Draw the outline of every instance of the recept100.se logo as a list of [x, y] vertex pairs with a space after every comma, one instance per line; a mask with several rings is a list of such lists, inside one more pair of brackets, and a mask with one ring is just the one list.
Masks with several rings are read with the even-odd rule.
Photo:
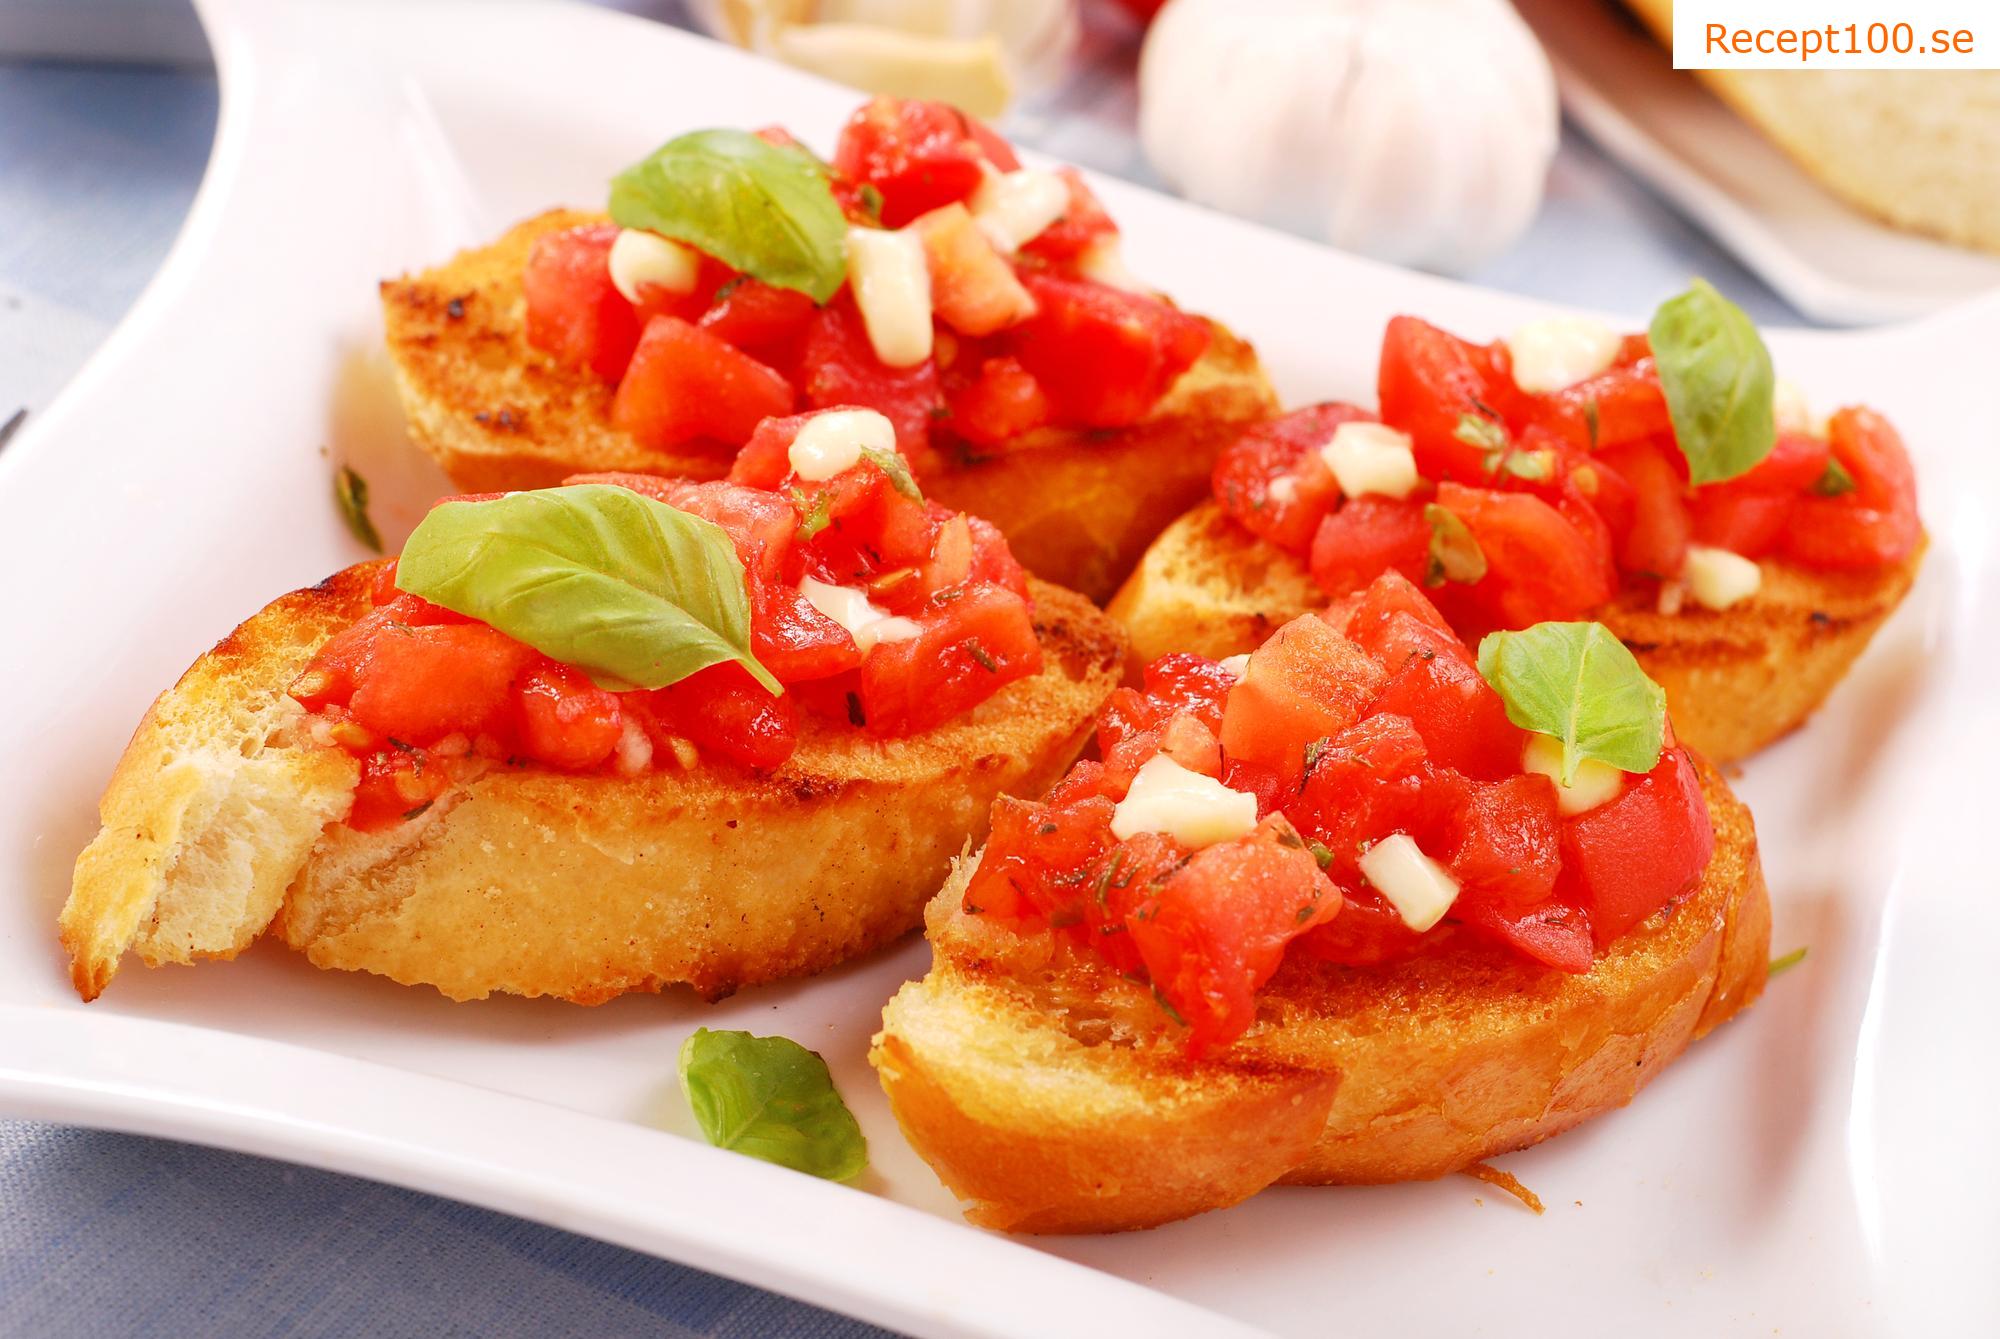
[[1673, 15], [1673, 64], [1683, 69], [2000, 69], [2000, 0], [1675, 0]]

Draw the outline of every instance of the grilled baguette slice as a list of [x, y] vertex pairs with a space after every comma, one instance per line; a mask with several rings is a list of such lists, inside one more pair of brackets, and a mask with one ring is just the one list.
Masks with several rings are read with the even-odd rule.
[[[442, 266], [380, 285], [386, 330], [412, 438], [466, 491], [499, 491], [551, 486], [578, 472], [617, 470], [714, 478], [726, 475], [732, 456], [714, 451], [661, 451], [641, 446], [609, 421], [614, 389], [597, 378], [560, 367], [525, 342], [522, 274], [534, 241], [549, 233], [603, 219], [581, 211], [555, 210], [525, 221], [488, 246], [467, 250]], [[935, 435], [949, 465], [922, 480], [939, 501], [993, 521], [1030, 572], [1101, 601], [1109, 597], [1158, 530], [1205, 494], [1215, 457], [1246, 425], [1276, 413], [1277, 400], [1250, 345], [1211, 322], [1211, 344], [1204, 357], [1173, 386], [1147, 421], [1125, 430], [1037, 430], [995, 455], [952, 441], [943, 422]]]
[[[1933, 69], [1874, 70], [1780, 69], [1776, 70], [1707, 69], [1694, 72], [1711, 89], [1822, 184], [1852, 204], [1894, 226], [2000, 253], [2000, 71]], [[1626, 0], [1665, 45], [1672, 46], [1672, 0]]]
[[[1641, 590], [1629, 590], [1593, 614], [1630, 647], [1648, 674], [1665, 688], [1678, 737], [1715, 762], [1727, 763], [1754, 753], [1799, 726], [1818, 708], [1910, 589], [1922, 559], [1922, 547], [1904, 564], [1878, 572], [1820, 572], [1769, 559], [1762, 563], [1762, 587], [1755, 596], [1723, 612], [1690, 604], [1668, 616]], [[1108, 608], [1129, 637], [1136, 667], [1176, 649], [1218, 658], [1252, 650], [1287, 620], [1326, 604], [1326, 598], [1299, 559], [1239, 528], [1210, 500], [1165, 528]]]
[[919, 737], [882, 741], [809, 720], [793, 759], [767, 778], [708, 765], [629, 778], [495, 767], [389, 831], [361, 833], [343, 824], [358, 773], [347, 753], [308, 741], [306, 714], [284, 692], [322, 642], [368, 609], [376, 564], [364, 564], [271, 603], [203, 657], [146, 714], [102, 798], [102, 830], [80, 857], [60, 928], [77, 990], [88, 1000], [105, 988], [128, 948], [153, 965], [235, 955], [267, 928], [322, 967], [370, 971], [463, 1000], [503, 992], [592, 1003], [685, 981], [711, 999], [748, 984], [820, 970], [910, 930], [955, 855], [984, 835], [991, 801], [1001, 792], [1039, 793], [1072, 763], [1118, 676], [1123, 644], [1110, 622], [1081, 596], [1037, 582], [1031, 590], [1047, 667], [954, 721]]
[[961, 910], [972, 862], [963, 862], [926, 912], [934, 966], [890, 1001], [870, 1054], [903, 1131], [981, 1226], [1037, 1234], [1142, 1229], [1238, 1202], [1273, 1184], [1353, 1184], [1435, 1178], [1552, 1136], [1627, 1101], [1690, 1043], [1749, 1005], [1762, 990], [1768, 965], [1769, 907], [1750, 815], [1708, 764], [1699, 764], [1718, 844], [1697, 888], [1623, 937], [1582, 977], [1551, 971], [1463, 934], [1406, 962], [1368, 968], [1337, 967], [1292, 956], [1260, 994], [1258, 1022], [1216, 1059], [1189, 1061], [1149, 993], [1044, 933], [1025, 935]]

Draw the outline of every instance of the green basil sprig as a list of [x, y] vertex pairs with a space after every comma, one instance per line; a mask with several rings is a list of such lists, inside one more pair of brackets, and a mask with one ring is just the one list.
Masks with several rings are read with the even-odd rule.
[[716, 128], [680, 135], [612, 179], [609, 207], [611, 218], [623, 227], [649, 230], [686, 243], [766, 283], [806, 293], [821, 304], [829, 300], [844, 282], [846, 219], [833, 196], [827, 166], [800, 147], [774, 145], [748, 132]]
[[662, 688], [712, 665], [735, 660], [774, 695], [784, 690], [750, 651], [750, 615], [744, 568], [726, 532], [712, 523], [621, 487], [594, 483], [522, 492], [487, 501], [447, 503], [432, 509], [410, 538], [396, 569], [399, 588], [491, 626], [563, 663], [583, 669], [603, 688]]
[[1664, 747], [1665, 692], [1644, 672], [1628, 648], [1600, 624], [1544, 622], [1521, 631], [1491, 633], [1479, 643], [1478, 670], [1502, 697], [1509, 719], [1519, 727], [1553, 737], [1563, 745], [1562, 782], [1572, 783], [1578, 764], [1591, 758], [1630, 773], [1644, 774], [1656, 767]]
[[850, 1180], [867, 1166], [866, 1141], [855, 1119], [836, 1089], [822, 1057], [783, 1036], [757, 1037], [743, 1031], [696, 1029], [683, 1045], [678, 1063], [681, 1087], [707, 1140], [714, 1145], [832, 1180]]
[[1748, 315], [1699, 277], [1687, 291], [1660, 305], [1648, 329], [1651, 346], [1678, 445], [1688, 461], [1690, 481], [1697, 486], [1743, 475], [1769, 454], [1775, 442], [1773, 402], [1775, 378], [1770, 355]]
[[1424, 507], [1424, 517], [1431, 529], [1424, 585], [1435, 588], [1449, 581], [1471, 584], [1484, 578], [1488, 570], [1488, 562], [1476, 538], [1462, 519], [1441, 505], [1432, 502]]

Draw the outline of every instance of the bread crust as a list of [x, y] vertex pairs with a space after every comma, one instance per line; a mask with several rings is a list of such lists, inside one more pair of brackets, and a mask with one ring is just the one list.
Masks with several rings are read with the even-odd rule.
[[[559, 209], [528, 219], [488, 245], [467, 250], [440, 266], [380, 285], [386, 333], [412, 437], [467, 492], [548, 487], [577, 472], [621, 470], [715, 478], [727, 473], [734, 451], [661, 451], [641, 446], [609, 422], [614, 387], [561, 367], [525, 342], [522, 273], [537, 238], [604, 218], [601, 214]], [[951, 438], [948, 421], [933, 432], [946, 464], [923, 481], [933, 497], [996, 523], [1029, 571], [1099, 601], [1108, 598], [1159, 529], [1204, 494], [1215, 458], [1246, 424], [1275, 414], [1278, 403], [1252, 348], [1211, 321], [1211, 345], [1202, 359], [1177, 381], [1146, 421], [1129, 429], [1035, 431], [996, 453]]]
[[[1666, 693], [1678, 737], [1719, 764], [1752, 754], [1800, 726], [1820, 706], [1914, 583], [1923, 555], [1922, 545], [1904, 564], [1876, 572], [1821, 572], [1774, 560], [1760, 562], [1762, 586], [1756, 595], [1723, 612], [1688, 604], [1677, 614], [1662, 615], [1645, 591], [1632, 587], [1593, 614], [1626, 644]], [[1107, 609], [1128, 634], [1135, 669], [1172, 650], [1189, 651], [1219, 658], [1252, 650], [1287, 620], [1325, 605], [1326, 599], [1300, 560], [1239, 528], [1210, 500], [1166, 527]]]
[[972, 862], [964, 862], [927, 911], [933, 968], [890, 1001], [870, 1055], [904, 1132], [981, 1225], [1022, 1232], [1092, 1232], [1146, 1227], [1236, 1203], [1268, 1185], [1373, 1183], [1437, 1177], [1547, 1138], [1627, 1101], [1690, 1043], [1749, 1005], [1762, 990], [1768, 965], [1769, 908], [1752, 821], [1712, 766], [1698, 761], [1718, 844], [1697, 888], [1623, 937], [1582, 977], [1552, 971], [1463, 933], [1409, 961], [1361, 969], [1290, 958], [1260, 995], [1258, 1022], [1217, 1059], [1189, 1062], [1146, 992], [1044, 935], [1023, 935], [960, 909]]
[[[1038, 582], [1031, 587], [1046, 668], [943, 727], [914, 738], [878, 741], [808, 717], [794, 758], [766, 778], [714, 764], [627, 778], [496, 767], [453, 789], [420, 814], [386, 831], [362, 834], [343, 824], [357, 773], [345, 752], [312, 743], [285, 689], [324, 639], [367, 610], [375, 563], [270, 604], [199, 661], [148, 713], [104, 795], [105, 829], [81, 857], [61, 928], [85, 999], [101, 991], [129, 946], [150, 963], [232, 956], [267, 927], [319, 966], [374, 972], [465, 1000], [497, 991], [589, 1003], [684, 982], [712, 999], [748, 984], [821, 970], [909, 930], [955, 854], [983, 836], [992, 799], [1002, 792], [1039, 793], [1074, 760], [1117, 677], [1124, 649], [1114, 627], [1081, 596]], [[268, 787], [269, 807], [290, 817], [280, 844], [226, 826], [231, 808], [161, 760], [191, 749], [229, 756], [279, 778], [311, 777], [316, 789]], [[199, 833], [184, 816], [201, 810], [220, 816], [201, 830], [236, 853], [229, 878], [177, 878]], [[208, 934], [190, 943], [163, 934], [167, 907], [198, 906]], [[226, 730], [225, 708], [246, 715], [255, 728]]]

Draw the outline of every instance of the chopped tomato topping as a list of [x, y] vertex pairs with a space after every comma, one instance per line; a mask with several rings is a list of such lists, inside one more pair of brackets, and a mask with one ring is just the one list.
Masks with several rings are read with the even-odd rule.
[[955, 434], [975, 444], [988, 447], [1002, 446], [1050, 423], [1054, 411], [1038, 380], [1015, 358], [1004, 356], [982, 359], [976, 376], [948, 392], [949, 426]]
[[857, 110], [840, 133], [833, 164], [845, 178], [870, 184], [881, 194], [881, 223], [895, 229], [932, 210], [968, 198], [981, 184], [984, 163], [1003, 171], [1018, 167], [1018, 161], [1003, 140], [975, 119], [945, 103], [877, 96]]
[[669, 449], [702, 439], [731, 444], [743, 442], [762, 418], [789, 413], [793, 403], [793, 389], [780, 374], [710, 332], [675, 316], [655, 316], [648, 324], [621, 383], [612, 410], [612, 422], [649, 448]]
[[641, 323], [635, 309], [613, 285], [608, 268], [609, 251], [620, 230], [616, 225], [602, 224], [575, 228], [542, 236], [533, 246], [523, 277], [526, 305], [525, 338], [529, 344], [546, 352], [565, 367], [586, 368], [604, 380], [615, 381], [623, 375], [641, 336]]
[[1041, 385], [1063, 420], [1093, 427], [1124, 427], [1142, 420], [1178, 377], [1201, 357], [1209, 341], [1208, 326], [1159, 300], [1044, 271], [1022, 270], [1019, 276], [1038, 307], [1035, 316], [1009, 330], [1006, 342], [1011, 352]]
[[1068, 190], [1068, 207], [1063, 215], [1024, 246], [1024, 252], [1054, 262], [1075, 261], [1095, 244], [1117, 237], [1118, 228], [1077, 170], [1068, 167], [1058, 170]]
[[926, 460], [930, 424], [941, 402], [936, 365], [930, 360], [909, 368], [889, 368], [876, 357], [859, 314], [850, 298], [842, 297], [818, 312], [807, 335], [804, 354], [805, 398], [813, 408], [863, 406], [884, 414], [895, 427], [899, 450], [916, 461]]

